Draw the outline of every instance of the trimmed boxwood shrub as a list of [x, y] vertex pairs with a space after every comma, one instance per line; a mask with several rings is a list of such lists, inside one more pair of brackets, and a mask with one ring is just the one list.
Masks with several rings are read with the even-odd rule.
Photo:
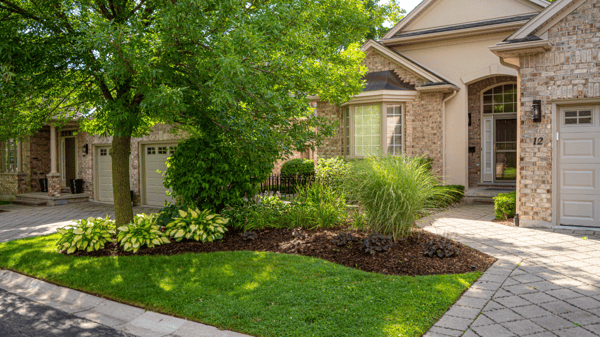
[[309, 159], [293, 159], [286, 162], [282, 165], [281, 171], [281, 175], [313, 175], [315, 172], [314, 161]]
[[509, 218], [513, 218], [515, 216], [516, 208], [516, 191], [508, 193], [501, 193], [496, 197], [494, 197], [495, 215], [496, 219], [504, 220]]

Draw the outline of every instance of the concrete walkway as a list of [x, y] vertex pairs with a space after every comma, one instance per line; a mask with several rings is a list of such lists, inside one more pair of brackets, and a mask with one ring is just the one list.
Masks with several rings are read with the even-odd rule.
[[540, 337], [555, 336], [583, 337], [600, 335], [600, 230], [542, 229], [530, 229], [511, 227], [489, 222], [493, 217], [493, 207], [485, 205], [466, 205], [432, 216], [419, 225], [429, 231], [445, 236], [495, 257], [499, 259], [425, 335], [430, 337], [449, 336], [481, 337], [524, 336]]

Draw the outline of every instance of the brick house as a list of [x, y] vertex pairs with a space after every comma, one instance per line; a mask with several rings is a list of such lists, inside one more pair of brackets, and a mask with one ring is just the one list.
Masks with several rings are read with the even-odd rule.
[[366, 55], [363, 63], [368, 69], [364, 91], [338, 107], [311, 97], [317, 113], [339, 123], [338, 133], [317, 151], [320, 157], [341, 156], [355, 158], [384, 153], [418, 156], [427, 155], [433, 159], [433, 167], [447, 183], [465, 185], [468, 197], [491, 196], [503, 191], [517, 190], [517, 209], [523, 226], [554, 226], [559, 225], [600, 226], [600, 0], [557, 0], [552, 3], [544, 0], [424, 0], [378, 41], [368, 41], [362, 48]]

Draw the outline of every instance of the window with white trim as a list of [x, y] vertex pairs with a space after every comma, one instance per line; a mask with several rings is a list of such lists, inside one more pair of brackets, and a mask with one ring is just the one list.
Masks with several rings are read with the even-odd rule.
[[3, 149], [2, 162], [3, 163], [2, 168], [3, 172], [16, 172], [17, 168], [17, 141], [13, 139], [4, 142], [2, 149]]
[[344, 154], [351, 158], [386, 154], [397, 155], [403, 155], [403, 149], [404, 133], [403, 128], [403, 105], [400, 104], [382, 103], [376, 104], [349, 105], [343, 108]]

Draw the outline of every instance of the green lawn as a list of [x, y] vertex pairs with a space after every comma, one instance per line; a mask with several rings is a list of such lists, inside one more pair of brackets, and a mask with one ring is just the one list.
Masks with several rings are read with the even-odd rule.
[[453, 275], [411, 277], [407, 276], [388, 276], [360, 271], [311, 257], [259, 252], [229, 252], [168, 256], [148, 256], [91, 258], [66, 256], [56, 253], [54, 246], [59, 234], [23, 239], [0, 244], [0, 268], [14, 270], [62, 285], [141, 306], [148, 309], [187, 318], [219, 327], [260, 336], [421, 336], [453, 304], [462, 292], [479, 277], [480, 273]]

